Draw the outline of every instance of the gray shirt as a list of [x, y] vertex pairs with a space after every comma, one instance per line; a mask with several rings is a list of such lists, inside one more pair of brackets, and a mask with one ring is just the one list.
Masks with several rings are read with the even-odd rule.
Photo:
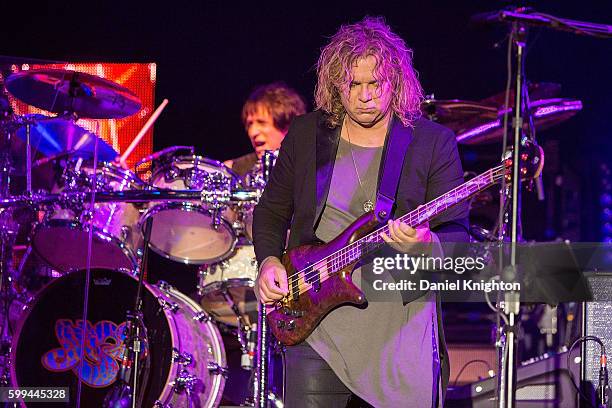
[[[432, 357], [437, 338], [436, 305], [433, 294], [429, 293], [418, 300], [403, 306], [399, 292], [396, 299], [391, 299], [387, 302], [371, 302], [363, 309], [348, 305], [337, 308], [324, 318], [307, 340], [308, 344], [327, 362], [335, 373], [350, 390], [375, 407], [431, 407], [434, 371]], [[334, 238], [353, 221], [364, 213], [363, 202], [369, 199], [374, 202], [378, 172], [382, 154], [382, 147], [364, 147], [353, 145], [341, 138], [339, 144], [334, 166], [329, 193], [316, 234], [318, 238], [326, 242]], [[356, 269], [353, 274], [353, 280], [359, 287], [361, 278], [361, 269]], [[361, 189], [356, 171], [355, 163], [361, 179]], [[380, 275], [385, 279], [392, 280], [390, 276]]]

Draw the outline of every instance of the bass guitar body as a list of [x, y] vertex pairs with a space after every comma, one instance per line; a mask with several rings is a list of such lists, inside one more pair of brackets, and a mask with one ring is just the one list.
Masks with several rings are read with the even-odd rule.
[[[375, 230], [379, 225], [375, 215], [371, 212], [365, 214], [355, 221], [335, 239], [326, 244], [303, 245], [287, 251], [282, 258], [282, 262], [287, 271], [287, 277], [295, 277], [289, 280], [289, 294], [287, 298], [269, 310], [267, 315], [271, 331], [279, 341], [286, 345], [295, 345], [306, 339], [318, 324], [330, 311], [339, 306], [347, 304], [362, 305], [366, 300], [364, 294], [352, 281], [351, 275], [357, 261], [352, 262], [338, 270], [328, 262], [334, 262], [333, 254]], [[307, 271], [300, 274], [298, 279], [297, 271]]]

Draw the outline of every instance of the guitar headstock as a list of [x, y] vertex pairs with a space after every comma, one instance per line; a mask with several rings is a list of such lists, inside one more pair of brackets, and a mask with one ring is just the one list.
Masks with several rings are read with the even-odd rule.
[[[544, 164], [544, 151], [540, 146], [528, 140], [521, 142], [519, 160], [520, 160], [519, 171], [520, 177], [523, 181], [537, 178], [541, 174]], [[505, 170], [505, 177], [507, 182], [511, 182], [512, 178], [513, 156], [512, 151], [507, 151], [503, 163]]]

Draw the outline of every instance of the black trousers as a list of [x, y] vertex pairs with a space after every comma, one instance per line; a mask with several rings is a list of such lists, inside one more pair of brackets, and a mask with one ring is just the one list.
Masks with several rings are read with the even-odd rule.
[[286, 408], [372, 408], [372, 406], [355, 395], [343, 384], [330, 367], [307, 343], [303, 342], [299, 345], [286, 347], [284, 360], [285, 364], [285, 385], [284, 400]]

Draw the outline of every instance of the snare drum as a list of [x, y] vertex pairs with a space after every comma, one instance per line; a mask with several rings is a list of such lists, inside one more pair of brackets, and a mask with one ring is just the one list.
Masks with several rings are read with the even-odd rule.
[[[81, 369], [80, 353], [82, 336], [83, 290], [85, 283], [85, 271], [72, 272], [53, 281], [43, 289], [29, 307], [13, 339], [12, 350], [11, 380], [14, 387], [69, 387], [70, 403], [62, 406], [76, 407], [78, 381], [82, 383], [81, 407], [102, 407], [104, 399], [116, 382], [124, 349], [126, 311], [132, 308], [138, 283], [132, 276], [114, 271], [97, 269], [92, 271], [87, 324], [86, 347]], [[143, 396], [137, 405], [141, 407], [217, 407], [221, 399], [227, 370], [225, 350], [219, 330], [195, 302], [166, 284], [151, 285], [143, 283], [143, 317], [147, 340], [143, 345], [142, 378], [139, 384]]]
[[[31, 242], [34, 249], [43, 259], [56, 269], [65, 272], [87, 268], [87, 252], [89, 224], [88, 216], [89, 202], [75, 200], [71, 202], [58, 202], [47, 207], [42, 221], [34, 228]], [[139, 211], [133, 203], [118, 202], [116, 203], [96, 203], [92, 215], [93, 235], [91, 267], [122, 270], [126, 271], [135, 269], [138, 253], [142, 245], [142, 236], [137, 225], [140, 215]], [[144, 188], [145, 184], [132, 172], [118, 167], [111, 163], [105, 162], [97, 164], [96, 173], [96, 191], [124, 191]], [[67, 192], [84, 192], [91, 191], [92, 183], [93, 167], [91, 163], [83, 163], [80, 159], [68, 162], [61, 177], [52, 192], [56, 193]]]
[[[254, 282], [257, 276], [257, 265], [253, 245], [246, 245], [238, 248], [233, 256], [219, 263], [209, 266], [201, 272], [199, 290], [200, 302], [203, 308], [217, 320], [227, 325], [238, 326], [238, 315], [242, 316], [247, 324], [256, 323], [258, 303], [254, 291]], [[236, 310], [232, 306], [232, 302], [235, 306]]]
[[[155, 252], [169, 259], [187, 264], [199, 264], [219, 262], [231, 254], [237, 241], [237, 237], [231, 224], [222, 214], [225, 206], [216, 209], [199, 201], [154, 204], [145, 213], [139, 222], [143, 227], [150, 216], [153, 220], [150, 246]], [[179, 190], [191, 189], [202, 190], [222, 195], [239, 185], [239, 177], [232, 171], [220, 162], [199, 156], [180, 156], [174, 158], [157, 168], [152, 174], [151, 181], [153, 186], [160, 189]]]

